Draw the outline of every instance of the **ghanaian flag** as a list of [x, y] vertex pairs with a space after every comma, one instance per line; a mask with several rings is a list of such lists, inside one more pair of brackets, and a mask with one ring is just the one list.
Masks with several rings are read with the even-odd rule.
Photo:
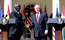
[[[23, 16], [22, 14], [23, 18], [22, 16], [23, 22], [25, 25], [27, 21], [26, 20], [26, 16], [25, 9], [25, 5], [24, 5]], [[27, 33], [27, 29], [28, 28], [24, 27], [21, 29], [25, 32], [23, 33]]]
[[23, 21], [25, 25], [26, 23], [26, 15], [25, 10], [25, 6], [24, 4], [23, 16], [23, 18], [21, 18], [25, 21]]

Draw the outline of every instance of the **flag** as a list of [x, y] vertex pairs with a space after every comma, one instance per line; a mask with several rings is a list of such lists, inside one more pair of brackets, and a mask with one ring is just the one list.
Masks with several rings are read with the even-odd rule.
[[23, 21], [25, 25], [26, 23], [26, 15], [25, 10], [25, 6], [24, 4], [23, 16], [23, 18], [21, 18], [25, 21]]
[[[28, 9], [27, 21], [27, 24], [31, 25], [32, 23], [30, 11], [30, 9]], [[30, 34], [31, 31], [28, 27], [27, 29]]]
[[8, 6], [7, 15], [6, 19], [9, 19], [10, 17], [10, 13], [9, 4]]
[[63, 40], [65, 40], [65, 26], [62, 30], [62, 36]]
[[[30, 10], [28, 10], [28, 15], [27, 20], [27, 24], [31, 25], [32, 23], [32, 19], [30, 14]], [[37, 14], [36, 13], [35, 9], [33, 7], [33, 15]], [[33, 29], [34, 30], [34, 28], [30, 30], [31, 29], [28, 29], [30, 33]]]
[[[63, 29], [62, 27], [62, 34], [63, 40], [65, 40], [65, 25]], [[61, 18], [65, 18], [65, 13], [64, 4], [63, 6]]]
[[[31, 17], [27, 17], [27, 24], [31, 25], [32, 24], [32, 20]], [[31, 31], [28, 27], [27, 29], [29, 32], [29, 34], [32, 30], [31, 28]]]
[[36, 14], [36, 12], [34, 8], [33, 9], [33, 14]]
[[[28, 12], [27, 23], [27, 24], [31, 25], [32, 23], [31, 15], [30, 14], [30, 9]], [[33, 7], [33, 13], [35, 16], [36, 12], [35, 9]]]
[[[0, 6], [0, 19], [1, 19], [3, 15], [2, 4]], [[1, 38], [2, 31], [0, 28], [0, 36]]]
[[3, 15], [2, 4], [0, 6], [0, 17], [1, 19]]
[[63, 6], [61, 18], [65, 18], [65, 14], [64, 5]]
[[47, 13], [46, 8], [46, 4], [45, 7], [44, 12]]
[[[24, 6], [23, 15], [22, 19], [25, 21], [23, 21], [25, 25], [26, 23], [26, 17], [25, 8], [25, 4]], [[27, 29], [28, 28], [24, 27], [21, 29], [25, 32], [23, 33], [27, 33]]]
[[56, 14], [55, 18], [57, 18], [59, 16], [58, 5], [56, 7]]

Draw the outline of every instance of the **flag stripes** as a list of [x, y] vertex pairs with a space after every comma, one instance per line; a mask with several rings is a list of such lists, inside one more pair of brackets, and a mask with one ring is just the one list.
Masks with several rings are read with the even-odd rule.
[[52, 32], [53, 30], [52, 37], [53, 35], [53, 40], [55, 40], [55, 29], [56, 28], [52, 27]]
[[53, 33], [52, 35], [55, 39], [55, 29], [53, 27]]
[[27, 24], [31, 25], [32, 24], [32, 20], [30, 16], [28, 19], [27, 17]]
[[[27, 17], [27, 24], [31, 25], [32, 23], [32, 18], [31, 17]], [[33, 14], [36, 14], [36, 12], [34, 8], [33, 9]], [[30, 31], [29, 27], [27, 30], [30, 32], [34, 29], [31, 29]]]
[[[27, 24], [31, 25], [32, 24], [32, 20], [30, 16], [28, 19], [27, 17]], [[27, 29], [30, 33], [32, 30], [31, 28], [31, 31], [28, 27]]]

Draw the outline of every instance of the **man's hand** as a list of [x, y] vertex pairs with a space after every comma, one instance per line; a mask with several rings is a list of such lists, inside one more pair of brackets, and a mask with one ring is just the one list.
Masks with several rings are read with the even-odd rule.
[[48, 30], [45, 30], [45, 35], [49, 34], [48, 33]]
[[27, 23], [26, 28], [29, 28], [29, 24], [28, 25]]

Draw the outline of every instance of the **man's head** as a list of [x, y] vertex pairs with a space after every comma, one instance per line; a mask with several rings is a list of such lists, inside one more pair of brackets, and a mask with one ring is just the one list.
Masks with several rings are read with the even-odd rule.
[[16, 11], [20, 11], [21, 5], [17, 3], [16, 5], [15, 3], [15, 9]]
[[36, 4], [34, 7], [34, 8], [37, 14], [38, 13], [40, 12], [40, 7], [41, 9], [40, 5]]

